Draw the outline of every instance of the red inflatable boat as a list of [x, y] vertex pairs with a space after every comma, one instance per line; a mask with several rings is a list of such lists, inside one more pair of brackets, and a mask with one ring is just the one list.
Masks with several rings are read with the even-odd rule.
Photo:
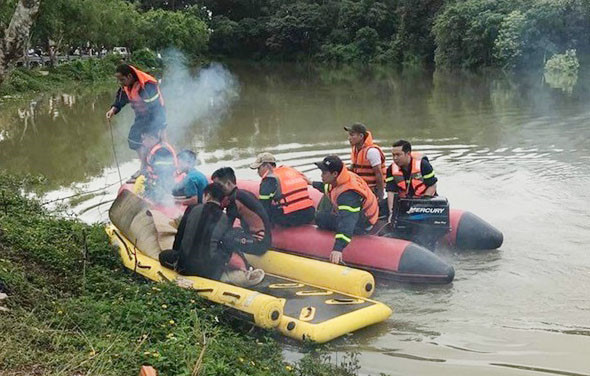
[[471, 212], [450, 208], [450, 218], [451, 232], [440, 242], [444, 245], [461, 250], [487, 250], [499, 248], [503, 242], [503, 234], [493, 226]]
[[[454, 269], [435, 254], [423, 247], [406, 240], [369, 235], [355, 236], [343, 253], [344, 262], [351, 266], [370, 271], [381, 277], [403, 282], [448, 283], [454, 279]], [[458, 249], [469, 249], [474, 250], [499, 248], [503, 241], [502, 233], [479, 217], [469, 212], [455, 209], [451, 209], [449, 214], [451, 231], [440, 241], [440, 245]], [[274, 227], [272, 242], [274, 249], [309, 257], [328, 260], [334, 240], [334, 233], [321, 230], [312, 225], [293, 228]], [[258, 182], [250, 181], [239, 181], [238, 186], [255, 194], [258, 194]], [[321, 192], [310, 187], [310, 195], [317, 206], [322, 196]]]
[[[435, 254], [425, 248], [406, 240], [381, 237], [370, 235], [355, 236], [343, 254], [344, 262], [349, 266], [370, 271], [377, 276], [385, 279], [403, 282], [424, 283], [450, 283], [454, 277], [454, 269]], [[314, 224], [290, 228], [274, 227], [272, 233], [272, 243], [273, 249], [306, 257], [324, 260], [328, 260], [334, 241], [334, 233], [318, 229]], [[180, 205], [166, 206], [157, 205], [153, 207], [171, 217], [180, 217], [186, 208]], [[239, 181], [239, 187], [257, 194], [259, 182], [251, 181]], [[133, 190], [133, 185], [127, 184], [120, 189]]]
[[[444, 246], [461, 250], [486, 250], [499, 248], [503, 242], [503, 234], [493, 226], [471, 212], [451, 208], [449, 213], [451, 232], [441, 240], [440, 244]], [[240, 181], [238, 185], [241, 188], [258, 195], [258, 182], [250, 181]], [[316, 207], [322, 197], [322, 193], [313, 188], [309, 188], [310, 195], [316, 205]]]
[[[454, 268], [448, 264], [435, 254], [427, 249], [409, 241], [372, 235], [363, 235], [354, 237], [343, 253], [344, 262], [350, 266], [370, 271], [378, 277], [402, 282], [425, 283], [450, 283], [454, 277]], [[274, 249], [316, 259], [328, 260], [334, 241], [334, 232], [322, 230], [313, 225], [306, 225], [288, 228], [274, 226], [272, 234], [272, 244]], [[258, 195], [259, 182], [251, 181], [239, 181], [237, 186]], [[311, 187], [309, 191], [312, 198], [317, 205], [323, 194]]]
[[[370, 271], [382, 278], [403, 282], [422, 283], [450, 283], [454, 277], [454, 268], [426, 248], [406, 240], [369, 235], [354, 236], [351, 243], [347, 246], [343, 255], [344, 261], [347, 265]], [[332, 232], [321, 230], [312, 224], [298, 227], [286, 228], [275, 226], [272, 233], [272, 247], [277, 250], [312, 258], [327, 260], [333, 246], [334, 236]], [[502, 233], [472, 213], [451, 209], [450, 213], [451, 231], [441, 242], [445, 245], [459, 249], [491, 249], [499, 247], [502, 243]], [[258, 194], [259, 181], [238, 181], [239, 188]], [[181, 215], [185, 208], [181, 206], [156, 208], [172, 217]], [[316, 205], [323, 195], [311, 187], [309, 192]], [[128, 184], [122, 189], [132, 189]]]

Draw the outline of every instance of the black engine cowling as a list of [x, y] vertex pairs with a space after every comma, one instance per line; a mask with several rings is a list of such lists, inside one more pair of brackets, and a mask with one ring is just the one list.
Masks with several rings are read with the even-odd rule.
[[450, 213], [448, 201], [445, 197], [440, 196], [423, 198], [402, 198], [396, 195], [394, 202], [394, 210], [392, 218], [393, 232], [393, 236], [409, 240], [426, 247], [430, 249], [434, 249], [439, 239], [447, 234], [450, 230]]

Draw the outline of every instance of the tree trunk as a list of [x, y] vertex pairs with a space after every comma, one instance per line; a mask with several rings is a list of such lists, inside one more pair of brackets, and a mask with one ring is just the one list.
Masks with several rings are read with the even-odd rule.
[[23, 66], [28, 69], [29, 67], [30, 69], [30, 60], [28, 51], [30, 46], [30, 39], [28, 36], [23, 44]]
[[4, 38], [0, 40], [0, 85], [4, 81], [9, 66], [19, 59], [25, 44], [28, 40], [31, 27], [34, 19], [39, 9], [40, 0], [19, 0], [9, 25], [4, 33]]
[[22, 66], [25, 68], [29, 68], [29, 59], [27, 51], [28, 50], [27, 43], [25, 43], [22, 48]]
[[55, 62], [54, 57], [55, 55], [53, 49], [53, 45], [52, 41], [48, 38], [45, 41], [45, 46], [47, 53], [48, 51], [49, 59], [49, 63], [50, 67], [54, 67], [56, 65]]

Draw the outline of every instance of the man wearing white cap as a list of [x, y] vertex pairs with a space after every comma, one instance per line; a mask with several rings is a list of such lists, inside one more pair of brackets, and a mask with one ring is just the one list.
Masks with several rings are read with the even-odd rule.
[[259, 190], [259, 199], [269, 216], [272, 223], [282, 226], [296, 226], [311, 223], [315, 215], [315, 210], [313, 202], [310, 197], [308, 191], [308, 184], [309, 180], [300, 172], [293, 168], [288, 166], [281, 166], [277, 167], [276, 158], [270, 153], [266, 152], [258, 155], [256, 159], [250, 166], [252, 169], [256, 169], [259, 175], [262, 179]]

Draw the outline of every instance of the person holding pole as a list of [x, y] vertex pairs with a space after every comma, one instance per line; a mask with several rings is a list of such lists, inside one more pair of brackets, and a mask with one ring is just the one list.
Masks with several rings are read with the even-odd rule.
[[133, 175], [132, 179], [140, 175], [146, 167], [146, 161], [147, 151], [142, 144], [142, 135], [149, 134], [156, 136], [157, 138], [165, 141], [166, 116], [163, 97], [161, 93], [157, 79], [129, 64], [122, 64], [117, 67], [115, 75], [120, 85], [114, 102], [106, 115], [110, 126], [110, 121], [128, 102], [132, 107], [135, 113], [135, 120], [129, 131], [128, 142], [130, 148], [137, 151], [141, 164], [140, 170]]

